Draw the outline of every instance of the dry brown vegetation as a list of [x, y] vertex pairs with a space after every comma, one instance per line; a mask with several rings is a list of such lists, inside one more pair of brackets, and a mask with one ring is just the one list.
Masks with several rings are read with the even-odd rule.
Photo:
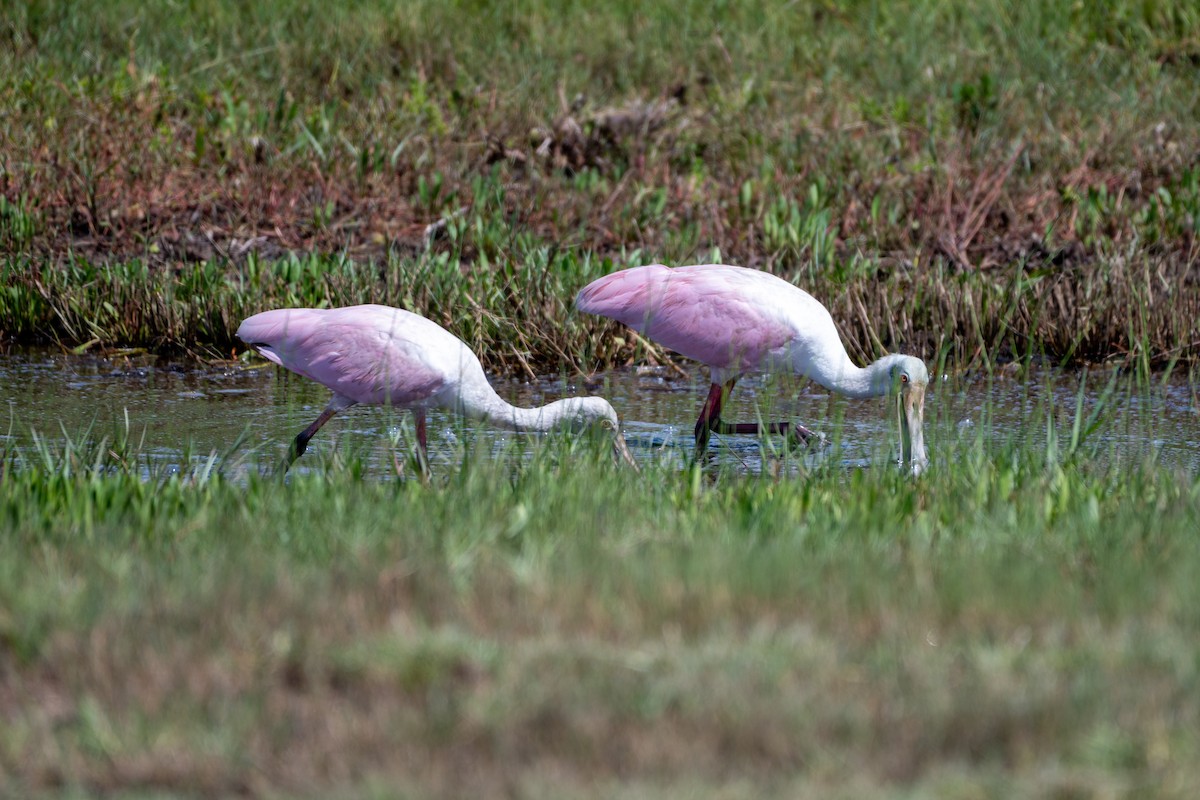
[[[1153, 260], [1161, 278], [1195, 284], [1198, 247], [1194, 226], [1184, 223], [1147, 249], [1142, 215], [1154, 208], [1161, 189], [1174, 190], [1200, 167], [1192, 132], [1155, 126], [1110, 164], [1121, 143], [1102, 140], [1071, 165], [1037, 144], [979, 147], [970, 131], [935, 142], [936, 160], [921, 167], [932, 143], [921, 129], [877, 130], [861, 122], [831, 121], [832, 129], [808, 125], [800, 135], [815, 144], [795, 162], [766, 171], [729, 167], [698, 175], [682, 150], [713, 146], [720, 115], [694, 101], [689, 107], [673, 99], [580, 113], [567, 109], [543, 130], [531, 119], [511, 119], [509, 137], [485, 130], [431, 144], [417, 166], [402, 158], [387, 170], [364, 175], [349, 158], [274, 161], [257, 139], [250, 151], [225, 152], [194, 163], [185, 157], [195, 133], [183, 125], [158, 144], [175, 158], [149, 153], [143, 144], [154, 137], [161, 104], [146, 100], [140, 114], [105, 106], [76, 112], [97, 124], [70, 131], [68, 140], [42, 144], [22, 169], [4, 170], [5, 194], [12, 203], [25, 196], [39, 223], [26, 245], [50, 262], [70, 252], [101, 259], [142, 258], [165, 266], [223, 258], [236, 260], [252, 252], [268, 259], [289, 251], [339, 253], [367, 259], [424, 251], [427, 227], [444, 218], [443, 207], [421, 205], [417, 178], [439, 176], [443, 196], [470, 199], [472, 181], [494, 176], [504, 187], [504, 207], [489, 210], [539, 240], [568, 242], [573, 249], [619, 258], [633, 247], [648, 252], [671, 251], [681, 225], [692, 226], [700, 249], [718, 248], [731, 263], [783, 268], [800, 252], [782, 258], [775, 243], [763, 241], [761, 218], [766, 201], [789, 198], [802, 202], [813, 185], [835, 185], [828, 218], [833, 260], [845, 262], [864, 255], [888, 265], [944, 260], [954, 271], [988, 271], [1020, 264], [1028, 271], [1095, 271], [1099, 262], [1133, 249]], [[862, 140], [865, 151], [882, 135], [899, 136], [889, 160], [901, 168], [862, 174], [860, 165], [848, 175], [832, 175], [828, 139]], [[638, 193], [662, 192], [662, 210], [648, 225], [636, 217]], [[584, 170], [603, 189], [582, 192], [571, 178]], [[72, 138], [86, 142], [86, 167], [69, 157]], [[872, 218], [871, 201], [890, 211], [891, 221]], [[748, 181], [756, 191], [745, 204], [739, 196]]]

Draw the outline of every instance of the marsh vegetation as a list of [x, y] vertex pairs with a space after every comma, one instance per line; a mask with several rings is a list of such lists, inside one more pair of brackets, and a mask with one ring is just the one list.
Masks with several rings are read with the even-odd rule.
[[238, 317], [282, 302], [347, 304], [367, 296], [421, 310], [471, 341], [496, 368], [582, 368], [628, 360], [634, 347], [594, 320], [574, 320], [566, 311], [575, 289], [616, 265], [724, 260], [792, 276], [830, 306], [857, 355], [904, 346], [930, 359], [944, 349], [961, 362], [1044, 355], [1068, 363], [1116, 358], [1158, 364], [1197, 357], [1200, 190], [1196, 9], [1184, 2], [1112, 3], [1103, 15], [1065, 1], [1016, 12], [1003, 3], [979, 0], [968, 7], [934, 0], [898, 4], [622, 3], [566, 11], [546, 2], [513, 6], [356, 2], [331, 10], [309, 0], [287, 0], [250, 6], [205, 1], [178, 8], [105, 0], [83, 14], [66, 2], [15, 5], [0, 14], [0, 135], [6, 143], [0, 168], [3, 331], [9, 339], [134, 345], [228, 357]]

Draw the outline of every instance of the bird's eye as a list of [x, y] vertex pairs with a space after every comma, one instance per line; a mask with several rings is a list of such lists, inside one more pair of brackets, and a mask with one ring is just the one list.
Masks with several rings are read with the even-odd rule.
[[909, 378], [907, 374], [903, 373], [902, 373], [900, 377], [902, 383], [906, 384], [909, 382]]

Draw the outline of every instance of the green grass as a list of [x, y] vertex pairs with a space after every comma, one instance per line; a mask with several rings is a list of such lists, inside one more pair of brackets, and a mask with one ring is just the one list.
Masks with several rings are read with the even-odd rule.
[[1200, 675], [1197, 664], [1200, 485], [1195, 476], [1106, 451], [1085, 420], [1055, 446], [981, 429], [938, 444], [934, 468], [917, 481], [881, 464], [869, 469], [816, 468], [799, 479], [712, 474], [650, 463], [640, 476], [613, 466], [600, 443], [550, 440], [527, 460], [467, 458], [426, 485], [365, 473], [352, 454], [284, 483], [242, 472], [243, 456], [220, 457], [182, 474], [162, 474], [126, 432], [9, 453], [0, 490], [0, 771], [10, 792], [46, 796], [132, 791], [133, 796], [221, 795], [344, 796], [900, 796], [1184, 796], [1200, 775]]

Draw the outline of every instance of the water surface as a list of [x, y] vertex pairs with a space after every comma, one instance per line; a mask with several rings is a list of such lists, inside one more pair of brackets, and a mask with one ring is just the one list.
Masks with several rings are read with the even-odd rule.
[[[8, 446], [22, 451], [32, 446], [31, 430], [52, 444], [68, 437], [112, 435], [125, 424], [147, 458], [170, 470], [226, 452], [245, 434], [235, 453], [239, 469], [266, 469], [277, 462], [292, 438], [318, 415], [330, 396], [325, 388], [264, 363], [215, 365], [164, 361], [144, 355], [75, 356], [31, 349], [0, 355], [0, 391], [10, 418], [4, 438]], [[1050, 426], [1064, 444], [1070, 437], [1082, 385], [1084, 419], [1090, 416], [1105, 392], [1111, 372], [1084, 374], [1047, 371], [979, 379], [968, 376], [942, 376], [930, 387], [926, 409], [926, 438], [932, 461], [953, 467], [954, 444], [983, 435], [998, 448], [1011, 437], [1044, 449]], [[618, 411], [636, 459], [684, 463], [692, 450], [692, 429], [707, 387], [705, 370], [695, 366], [681, 370], [662, 368], [626, 369], [600, 374], [587, 381], [550, 376], [532, 381], [493, 378], [493, 385], [508, 401], [522, 405], [542, 404], [566, 395], [591, 393], [606, 396]], [[814, 384], [793, 378], [753, 378], [739, 382], [724, 416], [728, 421], [795, 420], [826, 435], [836, 446], [789, 458], [783, 465], [794, 471], [830, 458], [849, 467], [886, 468], [898, 454], [898, 429], [893, 400], [845, 401]], [[1196, 387], [1180, 376], [1137, 389], [1122, 378], [1104, 403], [1092, 441], [1110, 458], [1139, 459], [1152, 455], [1181, 469], [1200, 470], [1200, 417]], [[357, 407], [340, 414], [319, 433], [295, 469], [310, 470], [336, 454], [355, 453], [386, 478], [411, 441], [411, 417], [395, 410]], [[461, 456], [464, 441], [498, 457], [529, 442], [529, 435], [493, 430], [434, 411], [429, 418], [430, 452], [435, 468]], [[779, 438], [765, 444], [752, 436], [712, 436], [712, 463], [748, 472], [779, 468]]]

